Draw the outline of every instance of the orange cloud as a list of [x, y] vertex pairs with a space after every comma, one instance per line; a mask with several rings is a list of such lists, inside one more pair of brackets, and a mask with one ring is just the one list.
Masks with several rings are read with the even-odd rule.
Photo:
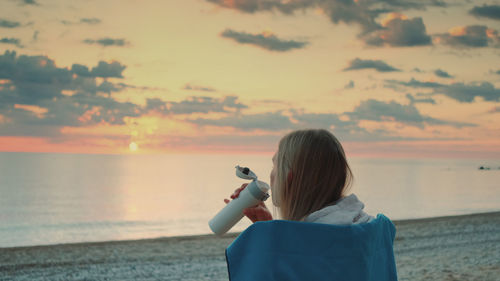
[[75, 90], [74, 90], [62, 90], [61, 93], [62, 95], [67, 96], [72, 96], [77, 93], [76, 92]]
[[449, 30], [449, 34], [453, 36], [463, 36], [467, 34], [467, 32], [466, 27], [462, 26], [457, 26], [459, 27], [453, 27], [453, 28]]
[[85, 112], [83, 115], [78, 118], [79, 121], [83, 123], [87, 123], [87, 122], [91, 121], [93, 116], [100, 116], [100, 111], [102, 108], [97, 106], [93, 106], [92, 108], [86, 111]]
[[48, 109], [39, 106], [33, 105], [15, 104], [14, 103], [14, 108], [18, 109], [22, 109], [33, 113], [39, 118], [44, 118], [46, 113], [48, 112]]
[[235, 2], [234, 0], [224, 0], [223, 3], [226, 7], [233, 8], [235, 8], [236, 7]]
[[487, 37], [491, 38], [492, 39], [497, 38], [498, 34], [499, 33], [495, 30], [490, 28], [486, 30]]
[[408, 17], [400, 13], [394, 12], [393, 13], [389, 13], [381, 22], [381, 25], [385, 27], [387, 27], [390, 22], [396, 19], [405, 20], [409, 19], [408, 18]]
[[264, 37], [269, 38], [275, 35], [274, 34], [272, 31], [266, 30], [261, 33]]

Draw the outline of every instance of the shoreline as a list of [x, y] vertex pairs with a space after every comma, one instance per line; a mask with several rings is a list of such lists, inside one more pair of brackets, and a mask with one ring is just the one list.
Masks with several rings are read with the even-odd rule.
[[[235, 238], [242, 232], [229, 232], [220, 237], [209, 233], [205, 234], [170, 236], [166, 236], [151, 238], [130, 239], [120, 240], [114, 240], [96, 241], [63, 243], [40, 245], [14, 246], [12, 247], [0, 247], [0, 250], [13, 249], [41, 248], [42, 247], [67, 246], [88, 245], [97, 245], [117, 243], [127, 243], [152, 242], [156, 241], [161, 242], [190, 240], [201, 240], [205, 239], [218, 238], [222, 239], [227, 238]], [[457, 215], [441, 216], [437, 217], [419, 218], [391, 220], [396, 226], [400, 225], [420, 223], [425, 223], [436, 222], [446, 220], [460, 219], [489, 216], [500, 216], [500, 211], [493, 211], [491, 212], [486, 212]]]
[[[236, 237], [239, 233], [229, 233], [220, 238], [212, 234], [156, 238], [135, 240], [111, 241], [0, 248], [0, 280], [166, 280], [228, 280], [225, 256], [225, 249]], [[399, 280], [497, 280], [500, 275], [500, 211], [474, 214], [393, 221], [397, 228], [394, 249]]]
[[499, 211], [483, 212], [466, 214], [456, 215], [449, 215], [433, 217], [417, 218], [406, 219], [390, 220], [396, 225], [400, 224], [413, 223], [426, 223], [434, 221], [451, 220], [455, 219], [468, 218], [481, 217], [490, 216], [494, 217], [500, 215], [500, 209]]
[[[220, 237], [210, 233], [206, 234], [185, 235], [173, 236], [165, 236], [150, 238], [129, 239], [121, 240], [90, 241], [86, 242], [64, 243], [41, 245], [16, 246], [10, 247], [0, 247], [0, 250], [13, 249], [20, 249], [44, 247], [65, 246], [90, 245], [98, 245], [102, 244], [143, 242], [152, 241], [150, 242], [159, 241], [157, 242], [173, 240], [171, 241], [195, 240], [215, 238], [235, 238], [242, 232], [229, 232]], [[427, 223], [435, 221], [480, 217], [489, 216], [500, 216], [500, 211], [493, 211], [491, 212], [474, 213], [462, 215], [455, 215], [434, 217], [410, 219], [391, 220], [396, 226], [401, 225], [417, 223]]]

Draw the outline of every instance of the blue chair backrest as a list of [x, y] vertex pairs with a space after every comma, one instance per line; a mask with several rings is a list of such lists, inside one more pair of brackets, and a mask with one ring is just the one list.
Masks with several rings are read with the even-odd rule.
[[366, 223], [342, 226], [325, 224], [278, 220], [254, 223], [237, 237], [233, 243], [226, 249], [226, 257], [230, 281], [253, 280], [305, 280], [309, 281], [322, 280], [377, 281], [390, 281], [397, 280], [396, 268], [393, 251], [393, 243], [395, 236], [395, 228], [392, 222], [383, 215], [379, 214], [376, 219]]

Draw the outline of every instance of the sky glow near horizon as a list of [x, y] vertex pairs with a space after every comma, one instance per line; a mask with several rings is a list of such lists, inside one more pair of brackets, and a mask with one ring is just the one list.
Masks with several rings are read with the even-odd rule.
[[281, 136], [294, 129], [307, 128], [328, 128], [339, 138], [350, 155], [393, 157], [402, 156], [440, 157], [500, 157], [500, 1], [449, 1], [295, 0], [281, 1], [275, 0], [91, 1], [28, 1], [2, 0], [0, 12], [0, 151], [96, 153], [231, 152], [273, 153]]

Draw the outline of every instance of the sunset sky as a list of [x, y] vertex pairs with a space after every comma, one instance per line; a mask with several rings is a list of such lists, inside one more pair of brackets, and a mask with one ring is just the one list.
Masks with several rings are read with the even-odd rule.
[[157, 0], [139, 1], [117, 0], [2, 0], [0, 4], [0, 151], [95, 153], [246, 152], [273, 152], [281, 136], [296, 128], [328, 128], [339, 138], [350, 155], [385, 157], [500, 157], [500, 1], [402, 0]]

